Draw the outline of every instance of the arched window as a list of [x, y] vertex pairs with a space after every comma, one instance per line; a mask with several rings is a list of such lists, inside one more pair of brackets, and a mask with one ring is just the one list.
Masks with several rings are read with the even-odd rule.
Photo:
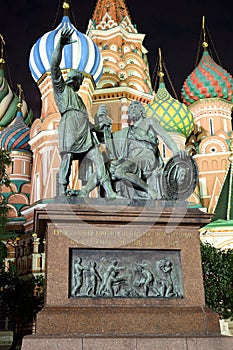
[[166, 148], [165, 144], [162, 144], [162, 154], [163, 158], [166, 158]]
[[214, 134], [214, 127], [213, 120], [211, 117], [209, 120], [210, 134], [212, 137]]
[[34, 186], [36, 187], [34, 187], [35, 193], [35, 201], [38, 201], [40, 198], [40, 175], [41, 174], [37, 173], [35, 175], [35, 182]]
[[14, 174], [14, 161], [12, 161], [11, 166], [11, 174]]
[[25, 175], [26, 173], [26, 162], [24, 161], [22, 161], [22, 175]]
[[199, 181], [201, 196], [204, 197], [202, 196], [207, 196], [207, 189], [206, 178], [200, 178]]

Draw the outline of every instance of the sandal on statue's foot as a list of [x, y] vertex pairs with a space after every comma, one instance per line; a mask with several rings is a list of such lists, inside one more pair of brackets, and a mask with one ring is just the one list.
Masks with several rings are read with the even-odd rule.
[[[81, 190], [77, 190], [69, 189], [67, 191], [67, 195], [70, 196], [81, 196], [79, 194]], [[82, 196], [83, 198], [83, 195]]]

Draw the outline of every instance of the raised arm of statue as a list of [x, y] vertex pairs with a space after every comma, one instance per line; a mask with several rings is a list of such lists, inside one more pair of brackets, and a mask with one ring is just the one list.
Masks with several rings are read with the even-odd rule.
[[61, 31], [61, 35], [56, 46], [52, 55], [51, 66], [51, 77], [53, 85], [54, 90], [59, 91], [63, 91], [65, 87], [65, 83], [60, 69], [60, 65], [62, 57], [62, 51], [64, 46], [72, 43], [76, 41], [70, 39], [73, 33], [73, 29], [65, 28]]

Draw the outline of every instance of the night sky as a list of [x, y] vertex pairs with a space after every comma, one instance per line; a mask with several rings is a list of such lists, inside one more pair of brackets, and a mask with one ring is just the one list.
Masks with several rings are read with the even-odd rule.
[[[135, 23], [139, 33], [145, 33], [144, 46], [147, 48], [151, 74], [153, 74], [158, 55], [158, 48], [161, 47], [164, 60], [172, 82], [179, 98], [182, 85], [185, 79], [195, 67], [201, 31], [202, 15], [206, 16], [207, 33], [209, 33], [210, 50], [215, 61], [219, 63], [216, 52], [223, 67], [233, 75], [233, 14], [231, 1], [197, 0], [183, 1], [157, 0], [125, 0], [134, 25]], [[40, 116], [40, 94], [36, 84], [31, 76], [28, 65], [28, 59], [31, 48], [38, 38], [58, 25], [62, 18], [62, 0], [7, 0], [0, 4], [0, 31], [6, 42], [7, 79], [15, 91], [18, 82], [22, 84], [27, 101], [33, 110], [35, 117]], [[72, 10], [75, 20], [71, 19], [79, 31], [85, 33], [97, 0], [72, 0]]]

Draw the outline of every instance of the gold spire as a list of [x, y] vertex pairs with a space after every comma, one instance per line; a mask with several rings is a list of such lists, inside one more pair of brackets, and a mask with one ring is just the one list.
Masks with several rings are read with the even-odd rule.
[[23, 100], [22, 102], [23, 90], [21, 84], [17, 84], [17, 85], [19, 92], [19, 97], [17, 105], [17, 110], [21, 112], [22, 110]]
[[69, 14], [70, 4], [68, 0], [67, 1], [63, 1], [63, 6], [62, 4], [63, 8], [63, 16], [68, 16]]
[[205, 23], [205, 16], [203, 16], [202, 21], [202, 25], [203, 37], [203, 41], [202, 46], [204, 49], [205, 50], [207, 49], [208, 45], [208, 43], [206, 39]]
[[1, 67], [4, 63], [5, 65], [4, 52], [4, 45], [6, 45], [6, 43], [4, 39], [2, 34], [0, 34], [1, 44], [1, 54], [0, 61], [0, 65]]
[[159, 50], [159, 66], [158, 77], [159, 75], [160, 82], [163, 82], [164, 73], [163, 70], [162, 59], [162, 55], [160, 47], [158, 50]]

